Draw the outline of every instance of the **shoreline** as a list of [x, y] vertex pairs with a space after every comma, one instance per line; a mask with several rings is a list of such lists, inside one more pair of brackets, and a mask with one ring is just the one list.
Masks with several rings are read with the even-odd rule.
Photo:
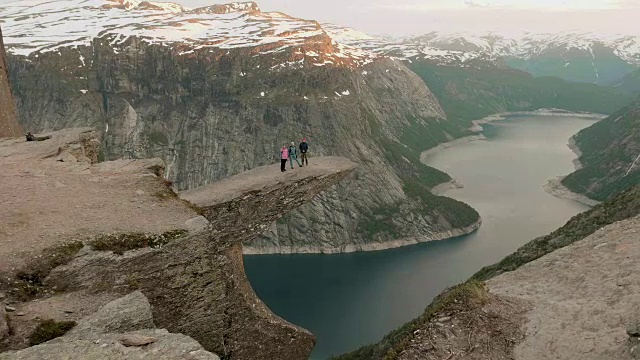
[[[562, 180], [568, 175], [563, 175], [547, 180], [547, 183], [543, 185], [543, 189], [549, 194], [556, 197], [576, 201], [590, 207], [600, 204], [602, 202], [591, 199], [584, 195], [572, 191], [562, 184]], [[583, 167], [580, 161], [580, 157], [582, 156], [582, 152], [577, 145], [575, 141], [575, 134], [568, 139], [567, 147], [577, 156], [572, 162], [574, 166], [574, 171], [582, 169]]]
[[457, 189], [461, 189], [464, 188], [464, 185], [453, 178], [449, 181], [435, 186], [431, 189], [431, 193], [434, 195], [441, 195], [449, 190]]
[[573, 160], [572, 160], [574, 167], [574, 172], [583, 168], [583, 166], [579, 160], [582, 155], [582, 152], [577, 145], [575, 141], [575, 135], [570, 138], [567, 145], [577, 157]]
[[472, 126], [470, 130], [475, 132], [479, 132], [483, 131], [482, 124], [487, 124], [491, 122], [505, 120], [509, 116], [520, 115], [543, 116], [577, 117], [595, 119], [604, 119], [608, 115], [586, 112], [571, 112], [566, 110], [551, 108], [541, 108], [541, 109], [530, 111], [525, 111], [507, 112], [494, 114], [478, 120], [472, 120]]
[[471, 135], [455, 139], [438, 145], [434, 147], [424, 151], [420, 155], [420, 160], [424, 165], [426, 158], [430, 156], [440, 152], [451, 147], [461, 144], [473, 141], [479, 141], [486, 140], [486, 137], [482, 134], [475, 135]]
[[363, 252], [380, 251], [392, 249], [434, 241], [440, 241], [470, 234], [478, 230], [483, 222], [481, 218], [471, 225], [463, 228], [458, 228], [429, 235], [404, 238], [390, 241], [361, 244], [352, 244], [334, 248], [310, 246], [272, 246], [259, 248], [243, 245], [243, 255], [264, 255], [287, 254], [339, 254], [359, 252]]
[[[551, 116], [578, 117], [590, 119], [605, 119], [607, 115], [585, 112], [571, 112], [560, 109], [554, 109], [542, 108], [534, 111], [524, 111], [497, 113], [488, 116], [481, 119], [471, 121], [473, 125], [468, 129], [476, 133], [475, 135], [470, 135], [452, 140], [438, 145], [424, 151], [420, 154], [420, 162], [425, 163], [426, 158], [448, 148], [467, 142], [473, 141], [488, 140], [481, 132], [485, 129], [481, 126], [496, 121], [506, 120], [508, 116], [520, 115], [543, 116]], [[575, 144], [575, 142], [571, 136], [569, 146], [579, 158], [582, 154]], [[575, 164], [573, 166], [579, 166]]]
[[543, 189], [549, 194], [556, 197], [560, 198], [567, 199], [579, 202], [589, 207], [593, 207], [601, 203], [596, 200], [591, 199], [581, 194], [573, 192], [560, 182], [567, 176], [559, 176], [552, 179], [549, 179], [545, 185], [543, 185]]

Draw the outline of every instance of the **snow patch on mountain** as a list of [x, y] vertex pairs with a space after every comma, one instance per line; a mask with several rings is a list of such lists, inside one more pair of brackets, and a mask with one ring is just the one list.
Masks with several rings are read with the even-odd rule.
[[483, 34], [461, 33], [448, 33], [431, 32], [420, 36], [408, 38], [395, 38], [371, 36], [351, 29], [323, 23], [323, 28], [336, 40], [352, 46], [362, 48], [375, 53], [407, 60], [416, 59], [427, 59], [445, 65], [471, 66], [479, 61], [496, 63], [498, 59], [509, 57], [521, 59], [529, 59], [550, 52], [566, 54], [572, 51], [582, 51], [588, 54], [593, 54], [594, 48], [598, 46], [611, 49], [612, 53], [632, 65], [640, 66], [640, 37], [628, 36], [609, 36], [585, 32], [567, 32], [555, 34], [539, 34], [523, 33], [516, 37], [511, 38], [492, 33]]
[[275, 53], [310, 44], [319, 45], [325, 38], [327, 43], [322, 54], [314, 51], [301, 56], [317, 57], [316, 65], [349, 63], [361, 66], [372, 61], [378, 56], [360, 47], [355, 47], [330, 39], [319, 23], [289, 16], [279, 12], [261, 12], [256, 2], [236, 2], [228, 4], [220, 4], [194, 9], [188, 9], [176, 3], [134, 0], [15, 0], [0, 7], [0, 18], [4, 20], [5, 43], [9, 51], [14, 54], [28, 56], [36, 52], [47, 52], [56, 51], [63, 47], [89, 46], [94, 38], [104, 38], [109, 40], [115, 52], [119, 51], [116, 47], [126, 42], [129, 38], [134, 37], [151, 44], [181, 44], [181, 55], [188, 55], [197, 50], [210, 49], [263, 48], [260, 54]]

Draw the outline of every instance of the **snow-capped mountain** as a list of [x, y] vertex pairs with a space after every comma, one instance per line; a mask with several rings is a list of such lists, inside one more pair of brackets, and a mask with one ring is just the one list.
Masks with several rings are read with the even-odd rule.
[[[422, 59], [432, 61], [440, 65], [452, 65], [462, 67], [474, 66], [472, 60], [480, 59], [487, 60], [494, 60], [490, 53], [471, 48], [463, 49], [458, 49], [440, 44], [434, 44], [423, 41], [418, 38], [411, 38], [407, 39], [387, 37], [379, 37], [366, 34], [353, 29], [329, 24], [323, 24], [325, 31], [338, 42], [363, 49], [377, 54], [410, 61]], [[494, 66], [496, 62], [490, 62], [489, 65]]]
[[324, 25], [328, 32], [338, 41], [365, 49], [379, 54], [411, 60], [426, 60], [442, 65], [450, 65], [462, 67], [501, 66], [506, 65], [529, 72], [536, 76], [555, 76], [578, 82], [591, 82], [606, 85], [613, 83], [634, 69], [640, 67], [640, 37], [628, 36], [606, 36], [590, 33], [526, 34], [516, 37], [507, 37], [491, 33], [482, 35], [463, 33], [448, 34], [433, 32], [420, 36], [401, 39], [381, 38], [367, 35], [351, 29]]
[[529, 72], [535, 76], [555, 76], [571, 81], [595, 83], [602, 85], [608, 85], [615, 82], [640, 65], [640, 38], [631, 36], [606, 36], [590, 33], [528, 34], [515, 38], [509, 38], [491, 34], [480, 36], [474, 36], [470, 34], [444, 34], [432, 33], [412, 40], [412, 43], [422, 44], [449, 51], [460, 51], [475, 54], [483, 54], [492, 59], [503, 59], [509, 66]]
[[115, 50], [130, 39], [134, 37], [150, 44], [172, 44], [180, 47], [183, 56], [202, 49], [212, 52], [241, 48], [251, 49], [256, 54], [273, 54], [297, 47], [295, 63], [306, 63], [320, 66], [327, 64], [360, 66], [373, 60], [377, 56], [370, 52], [335, 42], [327, 34], [318, 22], [293, 17], [277, 12], [262, 12], [255, 2], [240, 2], [189, 9], [175, 3], [132, 0], [53, 0], [45, 2], [37, 0], [14, 0], [0, 7], [0, 13], [5, 31], [5, 42], [10, 53], [27, 56], [34, 53], [55, 51], [63, 47], [89, 46], [95, 38], [109, 39]]

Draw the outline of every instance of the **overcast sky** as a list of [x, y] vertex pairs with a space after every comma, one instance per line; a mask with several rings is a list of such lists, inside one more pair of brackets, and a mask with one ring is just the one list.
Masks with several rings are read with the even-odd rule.
[[[541, 32], [554, 32], [572, 30], [589, 31], [599, 33], [640, 35], [640, 0], [314, 0], [256, 0], [263, 11], [281, 11], [294, 16], [353, 27], [361, 31], [379, 34], [404, 35], [425, 33], [431, 31], [463, 31], [476, 32], [497, 31], [502, 33]], [[231, 1], [217, 0], [172, 0], [188, 7], [204, 6], [216, 3], [226, 3]]]

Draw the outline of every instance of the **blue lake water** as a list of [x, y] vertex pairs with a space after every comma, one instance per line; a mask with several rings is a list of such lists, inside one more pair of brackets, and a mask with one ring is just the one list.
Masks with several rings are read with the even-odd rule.
[[573, 201], [554, 197], [546, 193], [542, 187], [548, 179], [571, 172], [575, 156], [566, 145], [569, 137], [591, 124], [594, 120], [574, 117], [530, 116], [511, 116], [506, 120], [484, 125], [487, 140], [463, 143], [430, 156], [426, 163], [446, 172], [463, 184], [465, 188], [446, 191], [445, 195], [468, 203], [480, 213], [484, 225], [476, 232], [467, 236], [384, 251], [333, 255], [267, 255], [245, 256], [245, 270], [258, 296], [278, 315], [313, 332], [319, 339], [311, 359], [325, 359], [333, 354], [340, 354], [379, 340], [388, 332], [419, 315], [437, 294], [447, 287], [463, 281], [482, 267], [496, 262], [533, 238], [551, 232], [588, 207]]

